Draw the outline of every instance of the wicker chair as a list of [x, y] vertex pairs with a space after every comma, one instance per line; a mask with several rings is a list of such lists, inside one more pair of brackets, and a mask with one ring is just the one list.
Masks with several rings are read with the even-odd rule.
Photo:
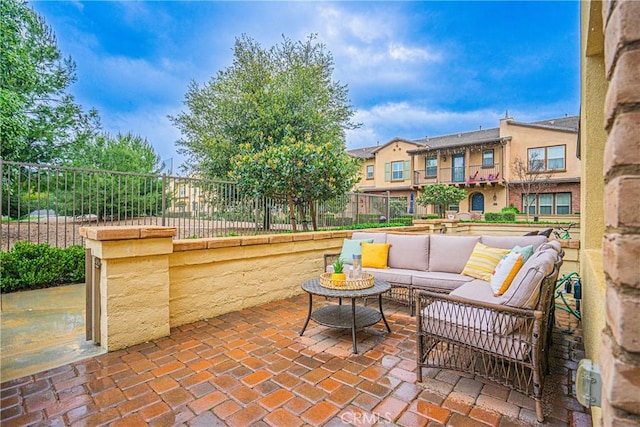
[[538, 421], [543, 422], [542, 393], [545, 375], [548, 371], [548, 351], [550, 344], [555, 283], [562, 260], [561, 255], [552, 272], [542, 280], [539, 298], [534, 309], [526, 309], [475, 301], [445, 294], [416, 290], [414, 295], [417, 307], [417, 380], [422, 382], [422, 367], [449, 369], [469, 373], [488, 379], [532, 397], [535, 401]]

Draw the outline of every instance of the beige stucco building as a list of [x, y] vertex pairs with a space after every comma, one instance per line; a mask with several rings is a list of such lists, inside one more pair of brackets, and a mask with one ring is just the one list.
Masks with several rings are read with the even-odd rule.
[[[450, 206], [449, 210], [480, 213], [500, 211], [504, 207], [513, 205], [523, 212], [527, 210], [534, 215], [570, 215], [580, 212], [580, 160], [576, 157], [578, 124], [578, 116], [570, 116], [530, 123], [519, 122], [510, 117], [502, 119], [498, 127], [488, 129], [434, 137], [411, 141], [395, 138], [384, 145], [349, 151], [352, 156], [364, 159], [362, 178], [355, 189], [369, 193], [388, 193], [393, 197], [404, 198], [410, 213], [432, 213], [433, 207], [423, 212], [413, 202], [425, 185], [440, 183], [458, 186], [466, 190], [468, 197], [457, 206]], [[517, 159], [521, 159], [525, 174], [515, 174], [512, 166]], [[533, 175], [537, 184], [546, 182], [538, 188], [524, 189], [523, 185], [530, 181]], [[523, 191], [530, 197], [526, 203]], [[534, 174], [528, 174], [532, 167], [536, 170]]]

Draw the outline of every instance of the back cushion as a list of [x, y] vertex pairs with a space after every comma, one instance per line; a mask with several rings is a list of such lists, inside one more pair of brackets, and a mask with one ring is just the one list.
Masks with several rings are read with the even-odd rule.
[[516, 246], [525, 246], [532, 245], [534, 250], [539, 246], [549, 240], [544, 236], [537, 235], [535, 236], [481, 236], [481, 242], [487, 246], [507, 249], [511, 249]]
[[553, 271], [554, 265], [557, 259], [557, 253], [552, 249], [540, 251], [533, 254], [525, 264], [521, 268], [506, 292], [503, 296], [505, 305], [521, 308], [534, 308], [537, 302], [540, 290], [540, 285], [543, 279]]
[[387, 243], [392, 244], [389, 250], [388, 263], [389, 268], [395, 268], [428, 271], [429, 241], [429, 235], [405, 235], [387, 234]]
[[475, 246], [480, 240], [480, 236], [450, 236], [438, 234], [430, 234], [429, 253], [429, 271], [456, 273], [461, 273], [465, 266]]
[[387, 234], [385, 233], [367, 232], [354, 232], [351, 238], [354, 239], [373, 239], [373, 243], [386, 243]]

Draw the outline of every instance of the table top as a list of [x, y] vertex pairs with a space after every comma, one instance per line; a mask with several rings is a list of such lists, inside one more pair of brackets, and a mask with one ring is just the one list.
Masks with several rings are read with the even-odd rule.
[[376, 278], [374, 278], [374, 285], [375, 286], [363, 289], [334, 289], [323, 287], [320, 283], [319, 277], [305, 281], [302, 285], [302, 289], [307, 292], [316, 295], [341, 298], [357, 298], [378, 295], [391, 289], [391, 285], [387, 282]]

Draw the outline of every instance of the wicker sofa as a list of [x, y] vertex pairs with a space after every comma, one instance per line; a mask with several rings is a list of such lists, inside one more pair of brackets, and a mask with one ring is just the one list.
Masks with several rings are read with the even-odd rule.
[[[539, 421], [543, 421], [542, 393], [547, 366], [553, 316], [555, 284], [564, 254], [558, 242], [549, 242], [545, 236], [459, 236], [435, 235], [396, 235], [388, 233], [354, 232], [352, 239], [367, 239], [379, 243], [390, 243], [387, 269], [363, 268], [375, 276], [392, 283], [391, 298], [411, 306], [411, 314], [417, 313], [417, 380], [422, 381], [422, 368], [439, 368], [456, 370], [473, 374], [496, 382], [532, 397], [536, 402], [536, 413]], [[479, 242], [492, 247], [510, 249], [516, 246], [533, 245], [534, 252], [519, 270], [508, 290], [502, 296], [496, 296], [488, 282], [461, 274], [475, 246]], [[331, 271], [330, 262], [340, 254], [326, 254], [324, 270]]]

